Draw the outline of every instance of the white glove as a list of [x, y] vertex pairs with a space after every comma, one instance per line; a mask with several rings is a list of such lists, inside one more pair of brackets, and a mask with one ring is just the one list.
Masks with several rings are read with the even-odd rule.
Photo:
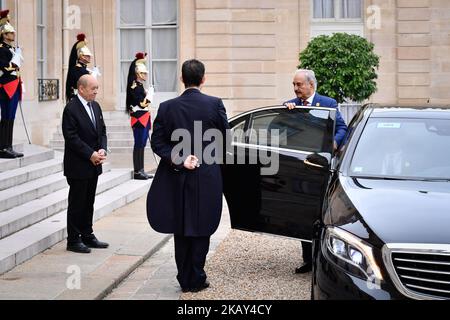
[[98, 77], [102, 75], [99, 68], [96, 66], [90, 71], [91, 73], [91, 75], [97, 79]]
[[150, 101], [151, 102], [153, 102], [154, 94], [155, 96], [155, 91], [153, 86], [150, 86], [148, 90], [147, 89], [147, 94], [146, 99]]
[[15, 50], [13, 57], [11, 61], [11, 63], [13, 63], [19, 67], [20, 68], [21, 68], [21, 64], [23, 60], [24, 61], [22, 54], [22, 49], [19, 47], [18, 46]]

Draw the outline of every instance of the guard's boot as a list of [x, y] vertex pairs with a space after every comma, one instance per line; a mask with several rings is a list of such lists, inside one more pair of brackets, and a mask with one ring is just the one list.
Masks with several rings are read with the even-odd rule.
[[153, 175], [150, 175], [145, 172], [144, 167], [144, 160], [145, 148], [141, 148], [140, 150], [139, 148], [139, 159], [140, 163], [139, 164], [141, 169], [140, 170], [141, 174], [145, 176], [148, 180], [149, 179], [153, 178]]
[[134, 179], [137, 180], [146, 180], [148, 179], [147, 176], [142, 173], [143, 169], [141, 166], [140, 155], [140, 149], [136, 148], [134, 148], [133, 151], [133, 155], [134, 175]]
[[8, 135], [7, 133], [8, 141], [7, 150], [11, 153], [17, 158], [21, 158], [25, 155], [24, 154], [14, 151], [12, 147], [13, 141], [13, 134], [14, 124], [14, 120], [8, 120], [6, 121], [7, 125]]
[[1, 120], [0, 123], [0, 158], [7, 159], [11, 159], [16, 158], [16, 156], [8, 150], [8, 145], [9, 141], [8, 134], [8, 128], [6, 120]]

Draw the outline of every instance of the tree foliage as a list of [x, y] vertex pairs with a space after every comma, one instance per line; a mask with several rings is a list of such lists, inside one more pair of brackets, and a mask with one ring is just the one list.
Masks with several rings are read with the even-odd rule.
[[306, 69], [310, 69], [315, 72], [318, 82], [318, 93], [334, 98], [339, 104], [349, 100], [359, 102], [369, 98], [378, 89], [375, 80], [377, 76], [375, 69], [379, 67], [379, 57], [373, 51], [374, 45], [360, 36], [343, 33], [336, 33], [331, 36], [322, 35], [317, 37], [310, 41], [306, 49], [299, 54], [300, 62], [299, 68]]

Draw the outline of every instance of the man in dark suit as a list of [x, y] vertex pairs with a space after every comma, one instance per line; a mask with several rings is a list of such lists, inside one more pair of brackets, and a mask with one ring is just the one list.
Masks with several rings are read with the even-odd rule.
[[94, 206], [98, 177], [102, 172], [102, 165], [106, 160], [107, 139], [105, 126], [100, 105], [95, 100], [98, 90], [98, 81], [91, 75], [84, 75], [77, 81], [78, 94], [68, 102], [63, 113], [62, 129], [65, 141], [64, 164], [64, 173], [70, 186], [67, 215], [67, 227], [68, 231], [67, 250], [79, 253], [90, 253], [92, 248], [107, 248], [109, 244], [99, 241], [95, 236], [92, 230]]
[[[210, 242], [210, 237], [217, 229], [220, 221], [222, 209], [222, 179], [220, 163], [223, 159], [223, 145], [217, 138], [212, 141], [203, 141], [204, 132], [219, 132], [220, 139], [226, 139], [229, 127], [225, 108], [221, 99], [200, 93], [205, 80], [205, 67], [199, 60], [189, 60], [184, 63], [182, 69], [182, 80], [186, 88], [185, 92], [179, 97], [161, 104], [153, 126], [151, 144], [153, 151], [162, 158], [147, 198], [147, 213], [149, 222], [153, 229], [162, 233], [174, 234], [175, 246], [175, 256], [178, 272], [177, 278], [183, 292], [197, 292], [210, 286], [204, 268]], [[206, 150], [217, 149], [218, 161], [210, 161], [202, 157]], [[177, 138], [171, 139], [178, 133], [184, 133], [182, 139]], [[178, 149], [180, 140], [186, 148], [182, 150]], [[215, 145], [216, 147], [210, 149], [211, 145]]]
[[[315, 74], [312, 70], [300, 69], [295, 72], [293, 81], [294, 91], [297, 97], [289, 101], [285, 102], [285, 104], [290, 110], [295, 109], [296, 106], [305, 106], [320, 107], [333, 108], [337, 110], [335, 136], [334, 148], [337, 149], [343, 142], [348, 128], [339, 111], [337, 102], [332, 98], [320, 95], [316, 92], [317, 88], [317, 82]], [[308, 242], [302, 242], [302, 248], [303, 264], [297, 268], [296, 267], [295, 273], [305, 273], [312, 270], [312, 245]]]

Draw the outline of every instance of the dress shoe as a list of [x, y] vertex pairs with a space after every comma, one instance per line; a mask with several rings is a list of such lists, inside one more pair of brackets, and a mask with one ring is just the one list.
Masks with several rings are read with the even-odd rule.
[[91, 252], [91, 249], [84, 244], [80, 242], [76, 243], [67, 245], [67, 251], [70, 251], [78, 253], [86, 253], [86, 254]]
[[203, 284], [197, 287], [191, 288], [182, 288], [182, 292], [184, 293], [193, 292], [191, 293], [196, 293], [201, 291], [209, 287], [210, 285], [211, 284], [207, 281], [206, 280]]
[[13, 154], [16, 158], [20, 158], [24, 157], [24, 154], [22, 153], [17, 152], [12, 149], [12, 147], [7, 148], [8, 151]]
[[147, 180], [149, 179], [146, 174], [145, 174], [142, 172], [135, 172], [134, 175], [134, 180]]
[[197, 287], [191, 288], [190, 292], [196, 293], [201, 291], [209, 287], [210, 285], [211, 284], [207, 281], [206, 280], [203, 284]]
[[109, 247], [109, 244], [104, 242], [99, 241], [98, 239], [94, 237], [95, 238], [86, 239], [82, 239], [83, 243], [89, 248], [101, 249], [105, 249]]
[[153, 175], [150, 175], [145, 172], [144, 169], [140, 169], [142, 170], [138, 171], [148, 179], [150, 179], [154, 177]]
[[4, 150], [0, 150], [0, 158], [5, 159], [12, 159], [17, 158], [15, 154], [13, 153], [8, 149], [2, 149]]
[[308, 272], [312, 271], [312, 263], [305, 263], [295, 269], [295, 273], [298, 274], [308, 273]]

